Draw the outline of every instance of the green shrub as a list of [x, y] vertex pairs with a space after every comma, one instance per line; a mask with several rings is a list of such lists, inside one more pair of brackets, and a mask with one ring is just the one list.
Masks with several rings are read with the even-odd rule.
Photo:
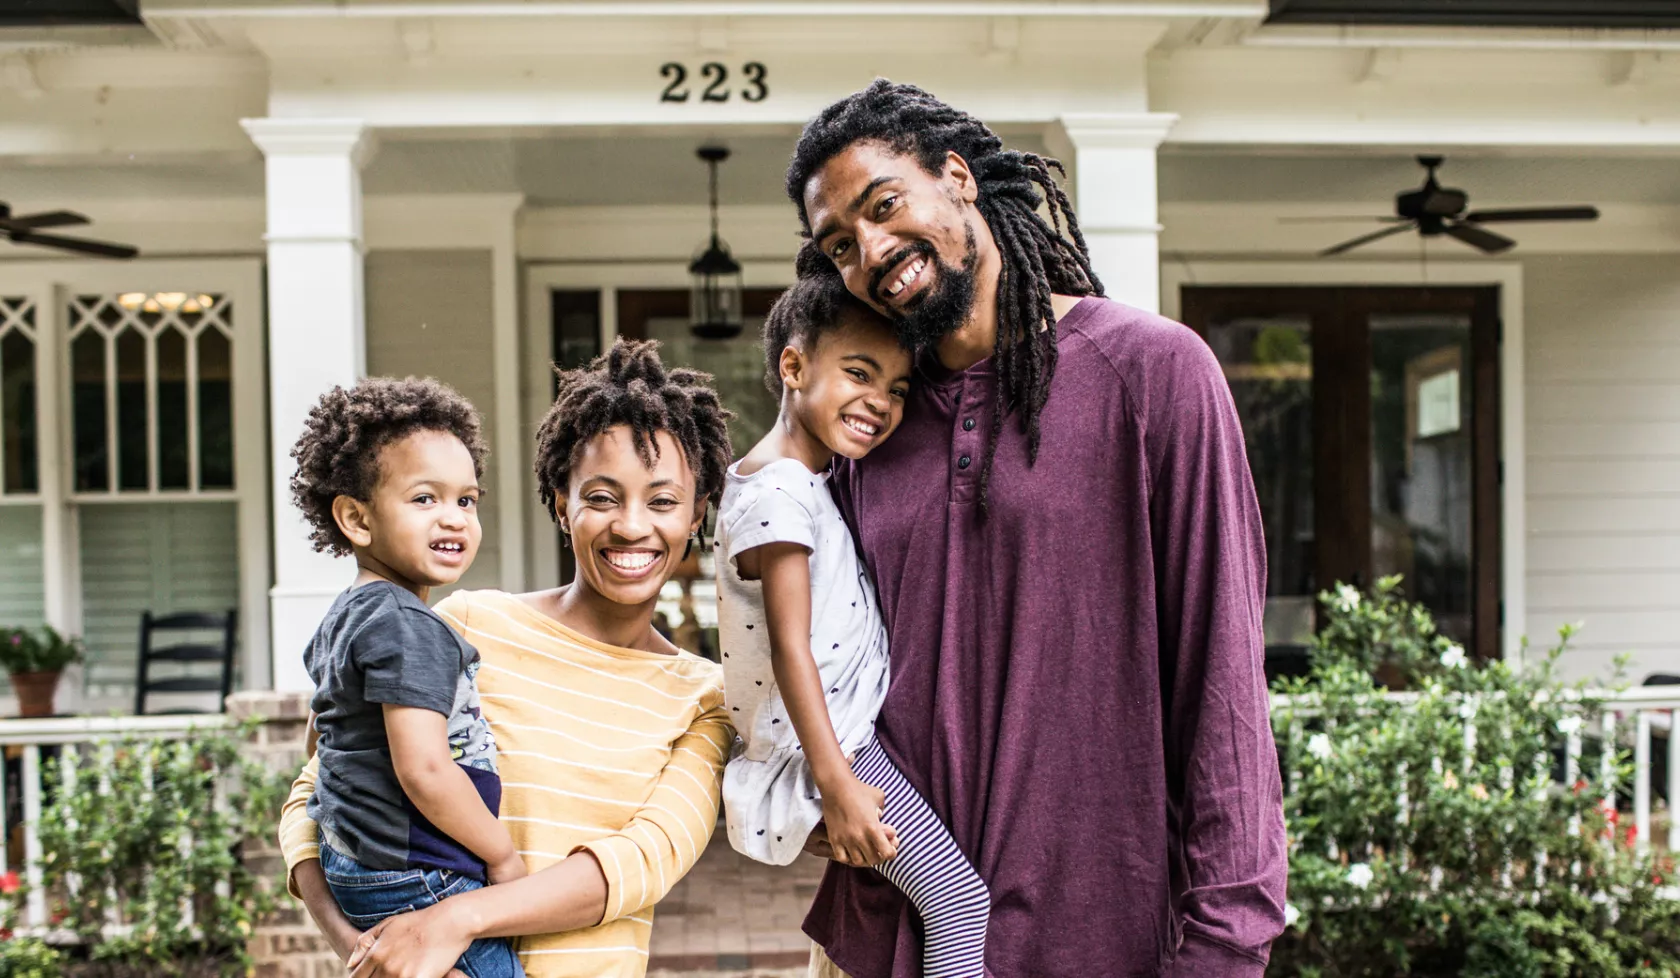
[[[1329, 618], [1317, 639], [1310, 676], [1278, 683], [1295, 700], [1273, 712], [1287, 781], [1285, 807], [1290, 839], [1289, 928], [1273, 948], [1271, 974], [1357, 978], [1403, 975], [1497, 978], [1672, 976], [1680, 973], [1680, 902], [1660, 898], [1659, 887], [1673, 884], [1671, 861], [1637, 856], [1614, 808], [1602, 806], [1629, 774], [1625, 754], [1611, 744], [1607, 776], [1601, 742], [1589, 741], [1573, 784], [1553, 778], [1568, 734], [1590, 735], [1598, 704], [1556, 679], [1555, 665], [1574, 629], [1562, 629], [1558, 646], [1519, 670], [1500, 662], [1476, 664], [1454, 643], [1437, 633], [1428, 612], [1400, 596], [1398, 579], [1385, 579], [1368, 595], [1345, 586], [1319, 596]], [[1375, 683], [1371, 671], [1385, 663], [1397, 668], [1409, 692], [1393, 697]]]
[[87, 961], [74, 967], [77, 974], [117, 976], [204, 974], [244, 975], [251, 965], [245, 942], [259, 918], [276, 907], [277, 881], [256, 876], [242, 863], [241, 850], [249, 839], [270, 838], [288, 785], [285, 779], [239, 755], [244, 732], [194, 732], [172, 741], [131, 739], [100, 744], [78, 764], [74, 788], [65, 792], [56, 776], [55, 802], [43, 811], [40, 829], [44, 855], [43, 870], [55, 926], [74, 933], [86, 947]]
[[0, 978], [60, 978], [63, 974], [63, 954], [40, 940], [31, 938], [17, 939], [9, 938], [0, 942]]

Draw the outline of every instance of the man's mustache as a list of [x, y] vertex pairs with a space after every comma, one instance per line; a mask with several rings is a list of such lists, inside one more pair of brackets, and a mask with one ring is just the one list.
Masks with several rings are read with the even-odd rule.
[[937, 253], [930, 243], [923, 241], [918, 241], [905, 247], [877, 266], [870, 276], [868, 291], [871, 301], [882, 308], [887, 305], [885, 298], [881, 295], [880, 288], [887, 273], [906, 259], [917, 256], [924, 257], [932, 264], [937, 264]]

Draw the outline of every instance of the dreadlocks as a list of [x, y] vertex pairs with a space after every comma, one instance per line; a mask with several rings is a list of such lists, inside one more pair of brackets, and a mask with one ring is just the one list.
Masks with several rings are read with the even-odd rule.
[[[1008, 410], [1019, 409], [1027, 438], [1029, 463], [1035, 463], [1040, 439], [1039, 418], [1047, 399], [1057, 360], [1057, 330], [1050, 295], [1103, 295], [1070, 202], [1050, 171], [1066, 177], [1061, 162], [1031, 153], [1003, 149], [1002, 140], [983, 123], [914, 86], [878, 79], [867, 88], [831, 105], [805, 127], [787, 172], [786, 191], [799, 210], [805, 234], [812, 232], [803, 197], [808, 180], [828, 161], [855, 143], [869, 140], [916, 159], [927, 173], [940, 174], [950, 151], [968, 164], [979, 187], [976, 205], [997, 243], [1002, 266], [997, 295], [998, 324], [994, 357], [999, 377], [991, 437], [981, 476], [981, 503], [984, 508], [1003, 419]], [[1048, 224], [1036, 211], [1047, 199], [1050, 203]]]
[[556, 501], [568, 491], [570, 473], [588, 441], [615, 425], [629, 425], [639, 458], [651, 468], [658, 450], [655, 435], [664, 430], [677, 442], [696, 478], [696, 493], [703, 497], [720, 493], [731, 454], [727, 423], [734, 415], [723, 407], [707, 373], [686, 369], [667, 370], [658, 355], [658, 342], [618, 339], [606, 355], [595, 358], [585, 369], [557, 370], [560, 392], [538, 431], [535, 467], [540, 499], [552, 518], [556, 518]]

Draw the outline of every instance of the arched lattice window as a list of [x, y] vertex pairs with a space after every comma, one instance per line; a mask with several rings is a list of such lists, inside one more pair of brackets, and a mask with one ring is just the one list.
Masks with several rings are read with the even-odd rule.
[[67, 334], [72, 410], [73, 491], [78, 494], [175, 493], [196, 494], [234, 488], [232, 385], [232, 303], [225, 295], [173, 292], [71, 295]]

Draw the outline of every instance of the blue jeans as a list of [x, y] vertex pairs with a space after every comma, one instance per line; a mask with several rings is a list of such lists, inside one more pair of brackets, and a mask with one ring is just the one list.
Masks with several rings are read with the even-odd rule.
[[[320, 862], [329, 887], [342, 911], [354, 926], [365, 931], [387, 917], [432, 906], [444, 899], [485, 887], [483, 882], [447, 870], [376, 870], [365, 867], [322, 842], [320, 846]], [[475, 940], [455, 965], [470, 978], [525, 978], [522, 967], [508, 940]]]

